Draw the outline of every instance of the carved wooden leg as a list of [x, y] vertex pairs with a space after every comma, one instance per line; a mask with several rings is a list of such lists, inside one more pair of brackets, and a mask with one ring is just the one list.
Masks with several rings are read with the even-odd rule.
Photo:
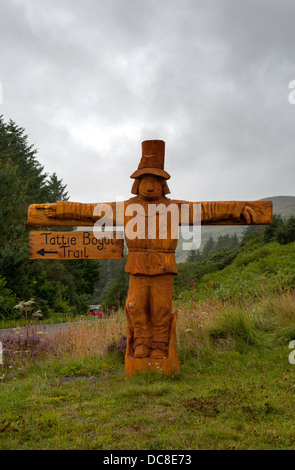
[[152, 351], [150, 356], [154, 358], [160, 358], [167, 357], [168, 353], [168, 345], [170, 333], [172, 310], [173, 280], [173, 275], [169, 274], [156, 276], [151, 278], [150, 301], [150, 309], [152, 329]]
[[149, 278], [145, 276], [140, 276], [130, 275], [129, 288], [126, 304], [127, 321], [129, 324], [129, 354], [132, 352], [134, 356], [140, 358], [149, 356], [152, 336], [151, 325], [149, 315]]
[[[170, 374], [181, 371], [177, 355], [176, 346], [176, 321], [177, 313], [173, 315], [171, 311], [172, 301], [173, 275], [161, 275], [152, 277], [144, 276], [134, 276], [130, 277], [130, 284], [126, 305], [127, 329], [127, 347], [125, 357], [125, 372], [127, 377], [131, 377], [137, 372], [145, 370]], [[141, 342], [147, 340], [151, 341], [151, 335], [153, 333], [153, 341], [156, 346], [149, 357], [140, 357], [135, 354], [134, 346]], [[143, 311], [148, 312], [147, 306], [153, 311], [152, 318], [152, 327], [148, 313], [142, 323], [142, 329], [138, 329], [140, 313], [137, 315], [137, 307], [143, 305], [147, 308]], [[149, 326], [145, 330], [144, 326], [147, 320]], [[148, 331], [150, 336], [141, 336]], [[154, 358], [153, 351], [156, 351]], [[158, 347], [163, 345], [163, 349]], [[159, 315], [157, 318], [157, 311]]]

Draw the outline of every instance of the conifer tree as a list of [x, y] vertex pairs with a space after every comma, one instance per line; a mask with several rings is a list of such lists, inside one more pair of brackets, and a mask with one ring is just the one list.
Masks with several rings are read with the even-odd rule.
[[[32, 262], [29, 258], [28, 232], [31, 228], [27, 226], [27, 212], [29, 204], [36, 203], [56, 202], [58, 200], [67, 200], [68, 196], [65, 184], [57, 177], [56, 172], [49, 176], [37, 159], [37, 150], [29, 142], [25, 130], [17, 125], [11, 119], [7, 124], [0, 115], [0, 276], [2, 284], [5, 288], [5, 297], [11, 291], [11, 299], [27, 300], [34, 296], [37, 305], [47, 314], [50, 310], [68, 312], [85, 313], [89, 296], [93, 291], [95, 285], [99, 278], [99, 262], [92, 259], [83, 264], [83, 260], [78, 260], [71, 264], [51, 261], [36, 260]], [[0, 316], [8, 316], [9, 312], [7, 306], [12, 302], [6, 301], [4, 306], [0, 304]]]
[[207, 241], [204, 246], [202, 254], [202, 258], [204, 259], [208, 258], [213, 251], [214, 251], [215, 243], [215, 242], [212, 235], [211, 234], [209, 238]]

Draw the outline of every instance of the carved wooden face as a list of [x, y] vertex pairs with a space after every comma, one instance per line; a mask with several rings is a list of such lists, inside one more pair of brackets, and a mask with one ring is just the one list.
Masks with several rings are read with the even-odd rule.
[[144, 199], [149, 200], [156, 200], [162, 197], [164, 193], [163, 192], [163, 188], [161, 179], [155, 176], [150, 175], [146, 175], [142, 177], [141, 178], [139, 184], [138, 195]]

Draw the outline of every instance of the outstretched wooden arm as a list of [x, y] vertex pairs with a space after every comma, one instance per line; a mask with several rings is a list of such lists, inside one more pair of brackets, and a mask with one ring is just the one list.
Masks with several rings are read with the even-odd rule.
[[124, 202], [114, 203], [93, 203], [89, 204], [64, 201], [58, 201], [57, 203], [47, 204], [33, 204], [29, 206], [28, 213], [28, 225], [33, 226], [45, 227], [62, 226], [92, 226], [96, 221], [101, 220], [103, 216], [105, 225], [122, 225], [124, 220], [121, 215], [124, 215]]
[[[194, 204], [201, 204], [201, 225], [266, 225], [272, 223], [272, 201], [205, 201], [199, 202], [177, 201], [172, 201], [178, 204], [179, 208], [183, 204], [189, 204], [189, 225], [194, 225], [193, 208]], [[181, 224], [187, 224], [187, 220], [181, 220]]]
[[[99, 203], [87, 204], [64, 201], [60, 201], [52, 204], [34, 204], [29, 206], [28, 215], [28, 225], [41, 227], [66, 226], [91, 226], [104, 217], [103, 222], [107, 225], [124, 225], [124, 210], [126, 202]], [[272, 201], [233, 201], [221, 202], [223, 201], [211, 202], [206, 201], [200, 202], [193, 202], [174, 200], [170, 202], [178, 205], [181, 215], [181, 206], [182, 204], [189, 208], [189, 216], [187, 221], [180, 217], [180, 223], [186, 225], [193, 225], [195, 222], [193, 215], [194, 211], [194, 205], [201, 204], [201, 221], [202, 225], [247, 225], [249, 224], [262, 225], [272, 224]]]

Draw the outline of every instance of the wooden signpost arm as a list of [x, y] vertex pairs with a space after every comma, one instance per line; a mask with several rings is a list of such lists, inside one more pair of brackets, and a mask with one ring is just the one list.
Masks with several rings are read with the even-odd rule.
[[[177, 200], [172, 201], [177, 204], [179, 208], [183, 205], [189, 205], [189, 225], [194, 225], [193, 210], [193, 206], [197, 204], [201, 204], [201, 225], [264, 225], [272, 223], [272, 201], [208, 201], [192, 202]], [[180, 218], [180, 223], [186, 225], [187, 221]]]

